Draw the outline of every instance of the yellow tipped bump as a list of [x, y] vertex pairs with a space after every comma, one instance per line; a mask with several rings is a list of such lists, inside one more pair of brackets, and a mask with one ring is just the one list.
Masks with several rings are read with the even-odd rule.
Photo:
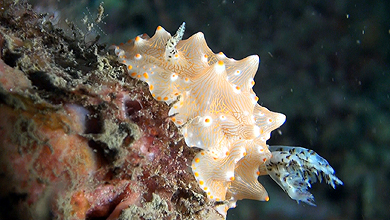
[[156, 30], [159, 31], [163, 29], [162, 26], [158, 26]]
[[222, 74], [220, 73], [224, 72], [225, 68], [225, 65], [223, 61], [221, 60], [219, 60], [215, 65], [215, 72], [218, 74]]
[[195, 160], [196, 163], [199, 163], [200, 161], [199, 157], [198, 159], [197, 157]]
[[232, 181], [236, 180], [235, 179], [234, 175], [233, 177], [230, 177], [231, 182]]
[[136, 42], [139, 42], [141, 39], [138, 35], [135, 39]]
[[265, 199], [266, 203], [267, 202], [269, 201], [269, 197], [267, 196]]
[[204, 181], [200, 180], [199, 183], [201, 185], [205, 184], [204, 183]]
[[206, 116], [203, 121], [203, 123], [204, 121], [203, 126], [210, 126], [212, 123], [212, 118], [210, 116]]
[[134, 72], [130, 74], [133, 78], [134, 77], [138, 74], [135, 72]]
[[135, 55], [135, 59], [138, 60], [142, 58], [142, 55], [138, 53]]
[[202, 61], [204, 62], [208, 62], [208, 55], [206, 54], [205, 53], [202, 57]]
[[128, 70], [130, 70], [134, 67], [132, 65], [128, 65]]
[[149, 77], [148, 73], [144, 72], [146, 73], [143, 74], [144, 78], [148, 79]]
[[200, 173], [196, 172], [193, 174], [197, 177], [200, 175], [198, 174]]
[[178, 79], [178, 75], [174, 73], [172, 75], [171, 73], [171, 78], [170, 78], [172, 82], [177, 80]]

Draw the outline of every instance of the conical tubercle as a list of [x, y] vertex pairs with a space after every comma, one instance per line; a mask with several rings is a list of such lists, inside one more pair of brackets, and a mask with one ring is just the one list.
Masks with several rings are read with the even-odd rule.
[[185, 29], [185, 23], [184, 21], [178, 29], [175, 35], [168, 39], [168, 40], [165, 47], [165, 58], [168, 62], [169, 61], [172, 59], [178, 58], [178, 51], [176, 48], [176, 46], [178, 43], [183, 37]]

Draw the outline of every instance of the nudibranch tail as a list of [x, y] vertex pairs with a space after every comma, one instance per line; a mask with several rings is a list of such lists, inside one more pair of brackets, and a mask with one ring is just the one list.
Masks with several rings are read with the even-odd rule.
[[228, 191], [230, 199], [230, 206], [235, 205], [236, 201], [244, 199], [250, 199], [262, 201], [268, 201], [269, 197], [267, 192], [263, 186], [258, 182], [258, 177], [261, 173], [259, 167], [271, 158], [271, 153], [268, 148], [260, 138], [255, 138], [257, 139], [251, 140], [241, 141], [241, 145], [246, 147], [245, 156], [241, 160], [237, 162], [235, 170], [235, 178], [232, 182], [231, 186]]
[[130, 76], [147, 83], [152, 96], [159, 101], [163, 101], [170, 105], [169, 114], [173, 123], [179, 127], [186, 143], [190, 147], [196, 147], [202, 149], [192, 161], [192, 169], [196, 180], [209, 199], [213, 201], [226, 201], [215, 209], [225, 216], [228, 209], [234, 207], [237, 200], [246, 199], [253, 199], [263, 201], [269, 201], [267, 192], [257, 179], [259, 175], [269, 175], [295, 200], [313, 204], [313, 196], [307, 192], [307, 187], [323, 176], [330, 185], [342, 184], [326, 160], [311, 151], [301, 148], [278, 147], [276, 151], [274, 147], [268, 148], [266, 141], [270, 138], [271, 132], [279, 127], [284, 123], [286, 118], [283, 114], [270, 111], [258, 104], [258, 98], [252, 89], [255, 83], [254, 79], [259, 63], [259, 57], [255, 55], [249, 56], [241, 60], [236, 60], [226, 57], [222, 52], [214, 53], [207, 45], [203, 33], [197, 33], [186, 40], [182, 40], [185, 28], [184, 21], [174, 36], [169, 33], [159, 25], [154, 35], [150, 38], [146, 35], [140, 35], [124, 44], [113, 46], [120, 62], [124, 64]]
[[237, 161], [244, 157], [245, 153], [245, 150], [242, 145], [236, 145], [231, 149], [226, 157], [216, 157], [212, 152], [206, 151], [202, 151], [197, 154], [194, 159], [192, 163], [192, 168], [194, 172], [195, 177], [201, 187], [207, 194], [209, 198], [218, 201], [226, 200], [225, 199], [226, 192], [231, 181], [235, 180], [235, 168]]

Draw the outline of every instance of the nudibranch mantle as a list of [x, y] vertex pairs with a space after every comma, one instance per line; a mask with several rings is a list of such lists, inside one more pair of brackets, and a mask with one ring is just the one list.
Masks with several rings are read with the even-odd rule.
[[270, 137], [271, 132], [283, 124], [286, 118], [283, 114], [270, 111], [257, 103], [258, 99], [252, 88], [255, 83], [254, 79], [259, 63], [259, 58], [256, 54], [238, 61], [227, 57], [222, 52], [215, 54], [207, 45], [203, 33], [199, 32], [186, 40], [182, 40], [185, 28], [184, 22], [173, 37], [160, 25], [151, 39], [146, 35], [140, 35], [124, 44], [114, 46], [115, 52], [121, 63], [125, 64], [131, 77], [144, 81], [149, 85], [150, 92], [156, 100], [165, 102], [171, 106], [169, 114], [173, 123], [179, 128], [188, 146], [202, 149], [194, 158], [192, 164], [192, 171], [200, 187], [206, 194], [209, 200], [222, 201], [216, 208], [218, 212], [225, 216], [229, 208], [235, 207], [237, 200], [250, 199], [265, 201], [269, 200], [268, 194], [258, 180], [258, 175], [270, 175], [288, 194], [292, 199], [314, 205], [314, 198], [307, 190], [311, 183], [324, 179], [334, 187], [342, 182], [334, 175], [334, 171], [327, 161], [311, 150], [297, 147], [270, 147], [265, 143]]

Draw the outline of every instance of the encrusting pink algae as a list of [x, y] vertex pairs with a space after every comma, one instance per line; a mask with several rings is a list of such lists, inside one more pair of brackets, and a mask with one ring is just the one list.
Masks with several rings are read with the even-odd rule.
[[314, 182], [323, 180], [333, 186], [343, 183], [335, 176], [327, 161], [314, 152], [303, 148], [279, 146], [271, 147], [266, 144], [272, 131], [284, 123], [285, 115], [270, 111], [256, 103], [258, 99], [252, 89], [258, 64], [258, 56], [251, 56], [240, 61], [228, 58], [222, 53], [214, 54], [207, 45], [202, 34], [198, 33], [183, 41], [184, 23], [173, 37], [159, 25], [153, 38], [141, 35], [125, 44], [114, 47], [115, 55], [107, 53], [104, 47], [95, 43], [89, 44], [81, 41], [83, 33], [76, 30], [69, 36], [44, 21], [45, 16], [39, 16], [29, 9], [26, 4], [3, 1], [0, 28], [0, 45], [1, 51], [0, 72], [0, 145], [2, 153], [0, 160], [2, 196], [13, 201], [6, 217], [24, 219], [99, 219], [225, 219], [228, 209], [236, 206], [237, 200], [248, 199], [268, 201], [268, 194], [256, 178], [260, 175], [269, 175], [295, 200], [314, 205], [313, 197], [307, 190]]

